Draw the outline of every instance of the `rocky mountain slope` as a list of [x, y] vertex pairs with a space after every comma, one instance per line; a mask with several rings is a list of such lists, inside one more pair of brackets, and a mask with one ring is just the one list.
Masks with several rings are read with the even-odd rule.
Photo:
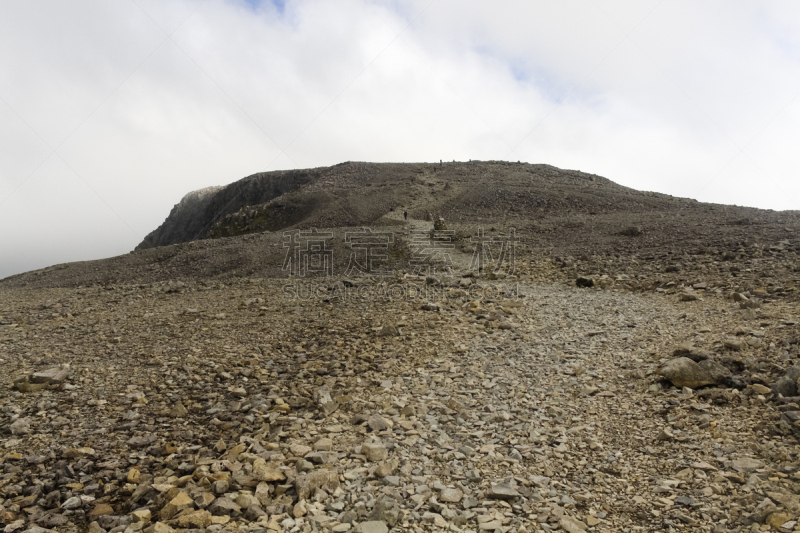
[[277, 171], [252, 175], [229, 185], [190, 193], [175, 207], [161, 226], [146, 237], [137, 250], [204, 239], [300, 227], [338, 227], [382, 224], [383, 218], [392, 208], [407, 209], [413, 218], [423, 219], [440, 216], [451, 222], [545, 219], [555, 214], [581, 214], [678, 209], [685, 207], [685, 201], [654, 193], [641, 192], [626, 188], [598, 176], [541, 165], [475, 161], [434, 164], [384, 164], [348, 162], [332, 167], [293, 171]]
[[[283, 268], [286, 252], [283, 231], [316, 228], [336, 235], [328, 243], [336, 260], [335, 273], [344, 273], [350, 249], [344, 241], [345, 234], [368, 226], [377, 231], [396, 232], [399, 238], [390, 247], [387, 268], [409, 269], [408, 232], [412, 224], [431, 224], [434, 218], [443, 217], [459, 252], [470, 255], [475, 251], [472, 239], [481, 229], [488, 235], [508, 234], [513, 227], [520, 239], [516, 252], [522, 264], [535, 264], [535, 270], [550, 280], [565, 280], [576, 274], [616, 276], [638, 263], [632, 284], [652, 288], [673, 283], [697, 283], [708, 272], [736, 281], [758, 277], [759, 284], [778, 290], [794, 283], [800, 214], [712, 204], [625, 188], [598, 176], [546, 166], [503, 162], [471, 162], [435, 164], [388, 164], [344, 163], [330, 168], [256, 174], [228, 186], [192, 192], [173, 209], [166, 221], [130, 254], [105, 260], [59, 265], [1, 280], [4, 287], [45, 287], [105, 285], [185, 279], [199, 280], [235, 276], [286, 277]], [[774, 269], [749, 268], [762, 257], [776, 258]], [[399, 216], [405, 208], [409, 214], [408, 221]]]
[[[627, 190], [601, 178], [544, 167], [503, 163], [465, 163], [450, 165], [341, 166], [309, 172], [306, 177], [252, 177], [220, 196], [225, 189], [187, 197], [152, 239], [192, 241], [144, 248], [118, 258], [53, 267], [0, 280], [0, 451], [0, 519], [6, 532], [312, 532], [441, 532], [800, 531], [800, 327], [798, 214], [721, 206]], [[287, 278], [284, 229], [328, 230], [333, 272]], [[363, 223], [393, 236], [377, 266], [391, 272], [383, 278], [344, 271], [355, 248], [345, 235]], [[429, 235], [439, 215], [452, 233], [451, 263], [422, 263], [437, 270], [417, 272], [415, 235]], [[519, 238], [513, 258], [497, 270], [472, 268], [479, 230], [506, 243], [514, 227]], [[268, 199], [270, 179], [288, 189]], [[241, 203], [226, 215], [225, 202]]]

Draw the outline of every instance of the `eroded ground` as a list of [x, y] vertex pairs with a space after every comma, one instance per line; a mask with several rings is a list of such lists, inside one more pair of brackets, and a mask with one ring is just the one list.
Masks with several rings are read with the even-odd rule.
[[[750, 530], [754, 528], [798, 531], [797, 443], [792, 423], [797, 404], [766, 389], [792, 366], [797, 355], [797, 304], [781, 299], [756, 307], [731, 300], [730, 294], [675, 290], [634, 294], [623, 282], [604, 290], [509, 279], [495, 280], [444, 278], [434, 306], [419, 298], [384, 299], [368, 280], [355, 280], [371, 298], [347, 298], [292, 299], [285, 280], [265, 279], [126, 285], [72, 289], [11, 289], [0, 292], [0, 358], [2, 362], [2, 517], [8, 531], [23, 531], [35, 526], [63, 531], [168, 531], [172, 528], [233, 531], [497, 531]], [[730, 372], [717, 386], [681, 390], [659, 377], [658, 370], [682, 345], [685, 352], [714, 360]], [[470, 284], [508, 289], [468, 293]], [[424, 278], [397, 280], [424, 288]], [[329, 278], [326, 288], [342, 288]]]

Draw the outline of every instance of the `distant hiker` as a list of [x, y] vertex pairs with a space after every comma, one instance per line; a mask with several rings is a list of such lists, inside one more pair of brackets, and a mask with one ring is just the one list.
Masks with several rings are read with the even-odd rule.
[[407, 210], [404, 210], [404, 219], [406, 219], [407, 221], [408, 215]]

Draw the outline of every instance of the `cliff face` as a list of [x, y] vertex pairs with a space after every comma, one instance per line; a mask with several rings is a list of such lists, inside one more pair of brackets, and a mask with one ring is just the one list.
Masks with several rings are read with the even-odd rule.
[[205, 238], [213, 225], [222, 218], [247, 206], [261, 204], [271, 200], [310, 182], [315, 176], [312, 171], [288, 171], [255, 174], [226, 186], [210, 187], [189, 193], [179, 203], [174, 206], [166, 220], [155, 230], [149, 234], [145, 238], [135, 249], [139, 250], [187, 242]]
[[191, 192], [185, 195], [179, 203], [174, 206], [166, 220], [155, 230], [146, 236], [142, 243], [137, 246], [136, 250], [146, 249], [174, 242], [185, 242], [192, 239], [192, 234], [202, 233], [202, 218], [215, 193], [221, 190], [222, 186], [214, 186]]

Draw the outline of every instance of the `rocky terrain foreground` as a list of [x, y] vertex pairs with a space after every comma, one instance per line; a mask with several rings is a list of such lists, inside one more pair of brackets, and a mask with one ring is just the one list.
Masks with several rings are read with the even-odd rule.
[[[445, 279], [435, 306], [414, 298], [337, 298], [305, 301], [286, 298], [283, 279], [235, 279], [228, 283], [196, 282], [3, 292], [0, 353], [4, 365], [2, 407], [2, 516], [6, 531], [263, 531], [614, 531], [659, 530], [703, 531], [756, 530], [800, 531], [795, 421], [799, 415], [795, 387], [782, 396], [765, 385], [791, 367], [797, 354], [796, 304], [776, 302], [755, 310], [723, 297], [685, 297], [535, 282], [526, 274], [517, 290], [513, 280]], [[666, 362], [715, 361], [720, 376], [699, 367], [673, 379], [710, 379], [703, 388], [675, 387], [658, 373]], [[469, 299], [469, 285], [494, 287], [481, 302]], [[425, 286], [426, 281], [408, 277], [402, 283]]]
[[[348, 532], [506, 532], [759, 531], [800, 532], [800, 360], [798, 213], [717, 206], [625, 189], [598, 177], [545, 167], [497, 163], [429, 165], [343, 166], [298, 175], [270, 174], [191, 195], [137, 251], [121, 257], [53, 267], [0, 280], [0, 514], [5, 532]], [[307, 229], [312, 222], [335, 233], [329, 245], [337, 260], [334, 275], [290, 279], [282, 269], [286, 229]], [[342, 276], [348, 223], [373, 223], [396, 234], [385, 261], [390, 277]], [[411, 232], [429, 232], [442, 212], [452, 233], [451, 268], [415, 276], [410, 248]], [[514, 226], [520, 237], [513, 271], [476, 271], [471, 264], [476, 229], [507, 236]], [[351, 210], [358, 187], [373, 171], [383, 175], [396, 197], [375, 196]], [[344, 184], [323, 202], [319, 185]], [[497, 188], [474, 185], [486, 177], [497, 178]], [[409, 206], [408, 221], [397, 205]]]

